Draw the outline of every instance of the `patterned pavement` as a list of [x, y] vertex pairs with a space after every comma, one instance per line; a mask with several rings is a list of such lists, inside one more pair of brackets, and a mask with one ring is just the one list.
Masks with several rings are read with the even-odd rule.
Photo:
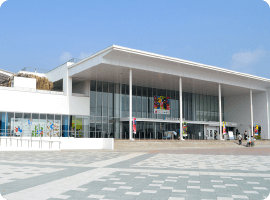
[[[28, 152], [0, 152], [0, 192], [5, 199], [12, 200], [36, 200], [85, 199], [89, 200], [100, 199], [104, 200], [112, 199], [161, 200], [165, 199], [174, 200], [199, 200], [203, 199], [212, 200], [216, 199], [221, 200], [248, 199], [259, 200], [264, 199], [269, 195], [270, 187], [270, 155], [265, 155], [265, 152], [269, 152], [269, 147], [254, 149], [254, 155], [247, 149], [246, 154], [237, 150], [215, 149], [211, 149], [191, 150], [187, 153], [188, 150], [154, 150], [149, 152], [95, 151]], [[210, 150], [217, 154], [209, 154]]]

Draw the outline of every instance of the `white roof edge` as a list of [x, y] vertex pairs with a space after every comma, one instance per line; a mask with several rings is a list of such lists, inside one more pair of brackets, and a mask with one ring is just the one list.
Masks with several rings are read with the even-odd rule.
[[6, 74], [11, 76], [15, 74], [16, 73], [11, 72], [1, 69], [0, 68], [0, 72], [2, 72]]
[[257, 76], [239, 72], [222, 68], [209, 65], [202, 64], [177, 58], [171, 57], [153, 53], [148, 52], [134, 49], [129, 48], [116, 45], [113, 45], [108, 48], [112, 48], [116, 50], [119, 50], [131, 53], [135, 53], [137, 54], [151, 57], [161, 59], [170, 61], [185, 64], [195, 66], [216, 71], [244, 77], [254, 79], [261, 81], [270, 82], [270, 79], [265, 78]]
[[94, 54], [86, 58], [85, 58], [82, 60], [69, 66], [68, 65], [68, 69], [80, 64], [88, 60], [101, 54], [107, 51], [112, 50], [115, 45], [112, 45], [108, 47], [107, 48], [97, 52], [97, 53]]

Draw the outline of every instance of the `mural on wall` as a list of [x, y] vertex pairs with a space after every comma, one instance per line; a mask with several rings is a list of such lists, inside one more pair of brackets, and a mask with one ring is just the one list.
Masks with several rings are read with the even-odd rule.
[[186, 137], [187, 135], [187, 122], [183, 122], [183, 137]]
[[50, 136], [55, 137], [59, 137], [60, 135], [60, 120], [47, 120], [47, 125], [46, 130], [45, 134], [46, 132], [45, 136], [49, 137]]
[[46, 122], [46, 119], [29, 119], [15, 118], [15, 121], [13, 117], [11, 120], [11, 127], [14, 127], [14, 132], [16, 136], [35, 137], [41, 137], [45, 136], [50, 137], [49, 136], [55, 137], [59, 137], [60, 135], [60, 120], [47, 120]]
[[223, 122], [223, 134], [226, 134], [226, 122]]
[[258, 124], [254, 124], [254, 134], [256, 137], [259, 133], [259, 128]]
[[136, 134], [136, 118], [133, 118], [133, 133]]
[[154, 96], [154, 113], [157, 114], [170, 114], [170, 97], [160, 96]]

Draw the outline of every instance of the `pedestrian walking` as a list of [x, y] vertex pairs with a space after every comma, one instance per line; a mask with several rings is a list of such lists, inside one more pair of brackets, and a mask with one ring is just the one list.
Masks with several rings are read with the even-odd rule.
[[244, 135], [244, 139], [247, 140], [247, 131], [245, 129]]
[[247, 136], [247, 147], [250, 147], [251, 145], [251, 140], [249, 136]]
[[243, 144], [242, 143], [242, 135], [240, 133], [238, 137], [239, 141], [239, 145]]
[[237, 139], [239, 134], [241, 133], [237, 130], [239, 129], [236, 129], [236, 138], [234, 139]]

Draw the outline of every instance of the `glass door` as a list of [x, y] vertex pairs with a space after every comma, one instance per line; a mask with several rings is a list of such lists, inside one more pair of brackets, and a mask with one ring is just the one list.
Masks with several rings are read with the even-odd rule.
[[87, 117], [82, 117], [76, 116], [75, 121], [75, 137], [78, 138], [89, 138], [89, 118]]

